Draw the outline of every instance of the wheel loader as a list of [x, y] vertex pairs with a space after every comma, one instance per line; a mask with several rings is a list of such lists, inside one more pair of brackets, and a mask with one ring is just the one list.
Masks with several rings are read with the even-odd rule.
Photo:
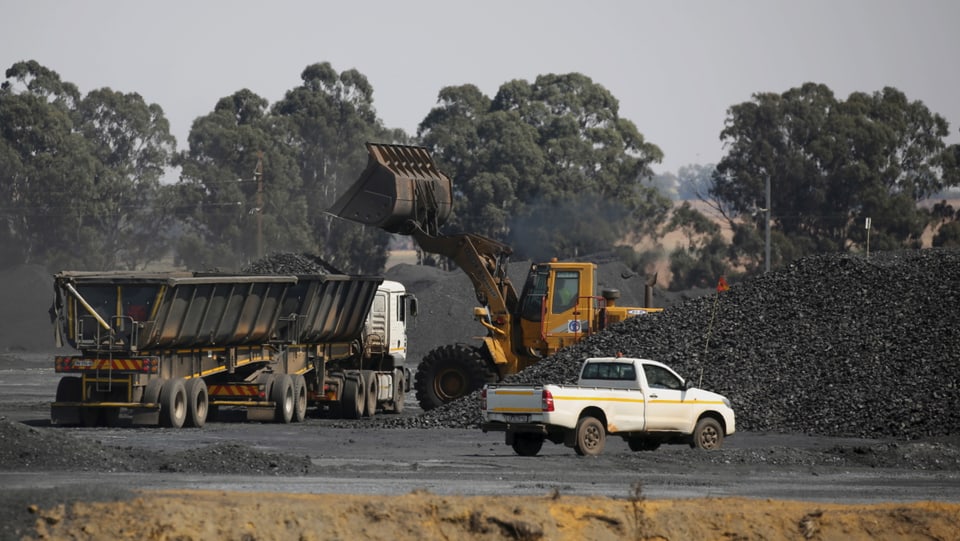
[[[597, 291], [596, 264], [588, 262], [564, 262], [553, 260], [532, 265], [519, 295], [507, 274], [507, 264], [512, 248], [496, 240], [473, 233], [442, 234], [440, 228], [450, 216], [453, 195], [451, 178], [438, 169], [426, 147], [367, 143], [368, 163], [358, 179], [327, 211], [334, 216], [383, 229], [392, 233], [412, 236], [424, 252], [446, 256], [465, 272], [473, 284], [479, 305], [473, 309], [473, 316], [488, 331], [479, 345], [452, 344], [440, 346], [425, 354], [415, 374], [416, 396], [423, 410], [430, 410], [519, 371], [613, 324], [627, 318], [661, 310], [656, 308], [617, 306], [618, 290]], [[652, 283], [648, 283], [645, 304], [649, 305]]]

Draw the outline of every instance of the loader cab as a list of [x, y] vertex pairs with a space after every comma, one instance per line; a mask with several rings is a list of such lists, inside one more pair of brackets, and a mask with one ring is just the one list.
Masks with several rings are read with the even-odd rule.
[[595, 315], [600, 306], [595, 295], [595, 265], [591, 263], [550, 261], [552, 262], [532, 265], [521, 294], [519, 320], [522, 347], [527, 351], [541, 357], [546, 356], [581, 339], [585, 335], [596, 331]]

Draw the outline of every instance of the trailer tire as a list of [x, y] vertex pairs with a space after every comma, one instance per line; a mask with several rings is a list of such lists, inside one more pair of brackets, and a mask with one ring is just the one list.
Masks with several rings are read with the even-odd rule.
[[293, 390], [293, 385], [290, 376], [282, 374], [277, 376], [273, 383], [271, 390], [271, 399], [275, 404], [275, 421], [284, 424], [290, 423], [293, 417], [295, 397]]
[[366, 418], [372, 418], [376, 415], [378, 397], [379, 391], [377, 374], [372, 371], [364, 371], [363, 373], [365, 386], [365, 397], [363, 415]]
[[587, 415], [578, 420], [575, 430], [575, 450], [578, 455], [583, 456], [596, 456], [601, 453], [605, 445], [606, 430], [602, 423], [594, 417]]
[[363, 396], [363, 383], [362, 378], [358, 376], [345, 376], [341, 398], [341, 409], [343, 417], [347, 419], [359, 419], [362, 415], [365, 402]]
[[185, 424], [186, 426], [199, 428], [204, 426], [209, 413], [209, 397], [207, 387], [205, 381], [200, 378], [192, 378], [185, 383], [185, 390], [187, 398], [188, 410]]
[[416, 396], [423, 410], [428, 411], [467, 395], [480, 388], [486, 383], [492, 383], [498, 381], [498, 376], [491, 365], [478, 348], [460, 344], [439, 347], [427, 353], [419, 365], [415, 379]]
[[[104, 425], [104, 416], [101, 408], [81, 405], [79, 410], [81, 426], [88, 427], [95, 427]], [[102, 393], [96, 390], [96, 384], [88, 382], [86, 392], [86, 401], [99, 402], [103, 400]]]
[[514, 435], [512, 447], [516, 454], [520, 456], [524, 456], [528, 457], [537, 455], [543, 446], [544, 441], [544, 437], [538, 434], [520, 433]]
[[293, 389], [295, 402], [292, 422], [301, 422], [305, 420], [307, 408], [307, 390], [305, 377], [302, 374], [292, 375], [293, 381]]
[[[57, 388], [55, 401], [59, 403], [79, 403], [82, 399], [82, 382], [79, 377], [71, 376], [65, 376], [60, 379]], [[55, 424], [71, 425], [78, 424], [80, 420], [78, 407], [74, 406], [61, 408], [54, 417], [65, 420]]]
[[187, 404], [187, 398], [184, 380], [180, 378], [166, 380], [163, 384], [161, 389], [160, 398], [161, 409], [160, 414], [160, 421], [162, 426], [170, 428], [182, 428], [186, 419], [188, 407]]

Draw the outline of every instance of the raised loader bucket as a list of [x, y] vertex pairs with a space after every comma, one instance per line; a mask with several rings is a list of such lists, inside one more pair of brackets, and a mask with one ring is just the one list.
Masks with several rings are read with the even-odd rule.
[[392, 233], [411, 234], [419, 228], [430, 235], [435, 235], [448, 218], [452, 207], [452, 180], [438, 169], [426, 148], [417, 146], [367, 143], [368, 163], [358, 180], [331, 206], [328, 212], [339, 217], [367, 225], [374, 225]]

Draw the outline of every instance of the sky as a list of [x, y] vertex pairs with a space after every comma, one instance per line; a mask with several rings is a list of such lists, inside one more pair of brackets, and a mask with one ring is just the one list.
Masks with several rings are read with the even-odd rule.
[[445, 87], [472, 83], [492, 99], [501, 85], [518, 78], [532, 83], [541, 74], [581, 73], [607, 89], [619, 102], [619, 116], [632, 121], [647, 140], [661, 148], [665, 160], [652, 168], [657, 172], [675, 172], [684, 165], [717, 163], [725, 153], [719, 137], [730, 106], [749, 101], [758, 92], [782, 93], [810, 81], [827, 85], [839, 100], [854, 92], [873, 93], [891, 85], [951, 123], [948, 143], [960, 142], [960, 69], [956, 69], [960, 43], [960, 0], [619, 0], [489, 0], [469, 2], [450, 0], [365, 1], [131, 0], [0, 0], [0, 66], [5, 70], [18, 61], [35, 60], [86, 92], [104, 87], [123, 92], [136, 92], [162, 107], [182, 150], [193, 119], [211, 112], [217, 101], [245, 87], [273, 103], [300, 84], [300, 73], [310, 64], [328, 61], [337, 72], [354, 69], [365, 75], [374, 89], [374, 105], [385, 126], [414, 133]]

